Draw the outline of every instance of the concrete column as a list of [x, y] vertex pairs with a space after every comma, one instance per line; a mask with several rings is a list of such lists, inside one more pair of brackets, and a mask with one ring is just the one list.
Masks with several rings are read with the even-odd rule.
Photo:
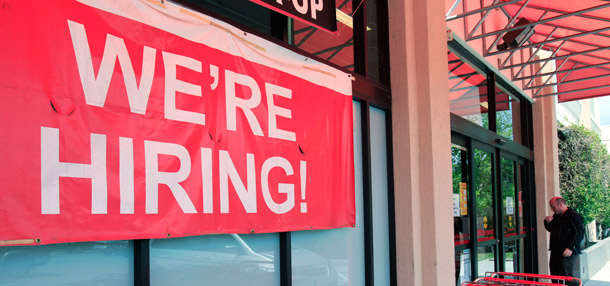
[[578, 123], [588, 128], [589, 129], [591, 129], [592, 125], [592, 116], [591, 99], [587, 99], [583, 100], [580, 100], [581, 105], [581, 109], [579, 121]]
[[535, 171], [537, 222], [536, 224], [538, 232], [537, 243], [538, 241], [538, 253], [539, 273], [548, 275], [549, 271], [548, 265], [549, 255], [548, 249], [549, 245], [549, 233], [545, 230], [543, 222], [545, 216], [550, 215], [551, 211], [548, 205], [548, 201], [554, 196], [558, 196], [560, 192], [559, 181], [558, 145], [556, 111], [555, 110], [555, 99], [552, 97], [544, 97], [537, 99], [533, 106], [534, 158], [534, 162], [536, 167]]
[[398, 285], [455, 285], [454, 276], [455, 269], [454, 260], [452, 206], [452, 174], [450, 152], [450, 132], [447, 51], [444, 1], [426, 0], [388, 0], [389, 14], [393, 136], [396, 219], [396, 248]]

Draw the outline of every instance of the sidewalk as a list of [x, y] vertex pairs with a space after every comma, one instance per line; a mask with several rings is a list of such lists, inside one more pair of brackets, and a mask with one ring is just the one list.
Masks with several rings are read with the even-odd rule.
[[610, 262], [608, 262], [604, 267], [587, 282], [583, 285], [586, 286], [610, 286]]

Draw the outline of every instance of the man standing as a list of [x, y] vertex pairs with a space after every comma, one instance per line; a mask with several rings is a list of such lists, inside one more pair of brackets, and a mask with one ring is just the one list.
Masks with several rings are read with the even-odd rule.
[[560, 197], [554, 197], [549, 201], [549, 205], [554, 214], [551, 216], [546, 216], [544, 222], [546, 230], [550, 232], [550, 250], [551, 252], [549, 264], [551, 275], [569, 276], [574, 277], [574, 266], [581, 252], [581, 248], [580, 244], [584, 236], [584, 229], [582, 217], [572, 209], [566, 206], [566, 201]]

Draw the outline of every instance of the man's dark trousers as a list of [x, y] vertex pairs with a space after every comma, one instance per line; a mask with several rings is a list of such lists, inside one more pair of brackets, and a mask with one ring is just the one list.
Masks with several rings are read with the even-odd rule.
[[[549, 265], [551, 275], [576, 277], [574, 274], [579, 254], [574, 253], [569, 257], [563, 257], [562, 252], [556, 251], [551, 251], [551, 255]], [[578, 283], [573, 283], [567, 282], [567, 285], [578, 285]], [[554, 283], [559, 283], [558, 281]]]

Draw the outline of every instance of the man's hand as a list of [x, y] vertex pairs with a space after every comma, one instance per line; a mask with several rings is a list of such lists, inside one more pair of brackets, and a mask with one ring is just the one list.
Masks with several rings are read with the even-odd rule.
[[546, 216], [545, 219], [546, 222], [549, 223], [553, 220], [553, 216]]
[[563, 253], [562, 256], [565, 257], [570, 257], [572, 255], [572, 251], [570, 249], [566, 248]]

